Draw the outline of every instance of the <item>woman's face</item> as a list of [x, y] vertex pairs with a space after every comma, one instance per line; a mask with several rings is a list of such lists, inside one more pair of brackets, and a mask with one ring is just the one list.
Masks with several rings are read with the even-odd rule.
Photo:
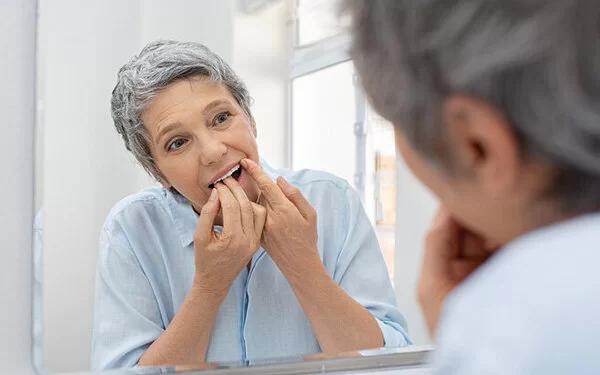
[[[142, 113], [142, 120], [151, 138], [150, 148], [156, 164], [166, 180], [161, 183], [168, 188], [173, 187], [190, 201], [198, 213], [209, 198], [214, 182], [237, 166], [242, 158], [248, 158], [258, 163], [259, 159], [256, 141], [256, 130], [253, 122], [240, 106], [225, 86], [211, 82], [206, 77], [194, 77], [189, 79], [178, 81], [163, 89]], [[258, 201], [259, 190], [255, 182], [240, 168], [232, 175], [237, 179], [251, 201]]]

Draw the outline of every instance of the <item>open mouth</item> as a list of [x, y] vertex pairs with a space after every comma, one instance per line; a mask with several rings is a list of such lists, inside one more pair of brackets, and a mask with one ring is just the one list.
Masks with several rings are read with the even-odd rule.
[[227, 178], [231, 176], [232, 177], [237, 181], [241, 175], [242, 171], [242, 167], [238, 164], [229, 171], [224, 175], [213, 183], [209, 185], [209, 188], [214, 188], [216, 183], [224, 181]]

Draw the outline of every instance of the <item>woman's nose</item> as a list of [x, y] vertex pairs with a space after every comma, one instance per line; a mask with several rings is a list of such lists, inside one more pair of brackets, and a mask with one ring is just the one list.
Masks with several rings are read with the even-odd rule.
[[227, 147], [224, 143], [219, 140], [215, 138], [211, 138], [207, 139], [205, 137], [204, 142], [200, 142], [200, 160], [203, 165], [209, 165], [220, 161], [223, 156], [227, 153]]

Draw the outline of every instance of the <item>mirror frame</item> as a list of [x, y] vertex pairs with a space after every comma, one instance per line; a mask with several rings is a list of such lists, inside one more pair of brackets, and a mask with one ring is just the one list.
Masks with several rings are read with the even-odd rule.
[[397, 349], [377, 349], [362, 352], [363, 356], [301, 361], [297, 358], [267, 360], [252, 366], [245, 367], [234, 365], [230, 367], [224, 365], [215, 369], [197, 370], [192, 369], [179, 372], [174, 368], [141, 368], [137, 370], [129, 370], [110, 372], [111, 375], [117, 375], [177, 373], [193, 375], [290, 375], [313, 374], [370, 374], [374, 371], [390, 371], [399, 372], [407, 370], [427, 370], [431, 368], [431, 359], [434, 352], [433, 348], [429, 346], [413, 346]]

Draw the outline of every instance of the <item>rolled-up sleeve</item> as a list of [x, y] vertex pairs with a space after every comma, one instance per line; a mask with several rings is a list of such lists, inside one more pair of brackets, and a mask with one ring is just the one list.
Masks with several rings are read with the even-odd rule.
[[386, 347], [400, 347], [412, 344], [407, 334], [407, 326], [404, 318], [398, 309], [395, 294], [378, 242], [374, 229], [368, 218], [357, 193], [348, 185], [345, 190], [346, 209], [344, 216], [347, 224], [343, 227], [347, 230], [338, 258], [334, 275], [334, 280], [355, 300], [367, 309], [375, 318], [381, 329]]
[[102, 230], [99, 243], [99, 256], [97, 268], [91, 363], [92, 371], [134, 368], [145, 351], [164, 331], [161, 316], [153, 290], [122, 228], [115, 222], [107, 222]]

